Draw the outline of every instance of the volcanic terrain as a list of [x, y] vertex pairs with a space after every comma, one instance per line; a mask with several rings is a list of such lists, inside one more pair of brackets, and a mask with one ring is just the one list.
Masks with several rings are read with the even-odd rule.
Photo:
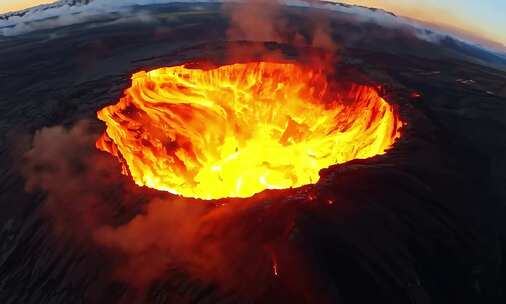
[[[135, 6], [130, 10], [55, 28], [48, 28], [0, 38], [0, 303], [433, 303], [503, 303], [506, 299], [506, 224], [506, 59], [449, 36], [438, 40], [424, 39], [409, 30], [357, 19], [345, 13], [314, 8], [277, 7], [282, 35], [273, 39], [237, 34], [230, 12], [242, 11], [238, 6], [200, 3]], [[400, 133], [384, 151], [321, 169], [318, 180], [295, 188], [257, 190], [239, 197], [218, 194], [209, 201], [198, 195], [184, 197], [135, 184], [121, 158], [99, 150], [94, 146], [107, 128], [97, 117], [97, 112], [118, 102], [132, 83], [132, 74], [180, 65], [207, 70], [234, 64], [243, 64], [260, 61], [323, 67], [331, 83], [360, 85], [373, 88], [392, 108], [402, 124]]]

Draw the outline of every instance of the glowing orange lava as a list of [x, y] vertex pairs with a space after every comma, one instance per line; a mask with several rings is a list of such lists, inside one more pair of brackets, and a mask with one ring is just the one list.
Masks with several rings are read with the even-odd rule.
[[256, 62], [227, 65], [208, 70], [187, 68], [183, 65], [136, 73], [132, 78], [132, 84], [117, 104], [106, 107], [98, 112], [98, 118], [107, 124], [106, 132], [97, 142], [97, 147], [118, 157], [123, 165], [123, 173], [129, 174], [138, 185], [166, 191], [188, 197], [211, 199], [230, 197], [248, 197], [265, 189], [279, 189], [295, 187], [318, 182], [320, 169], [355, 159], [363, 159], [384, 153], [399, 137], [402, 124], [393, 108], [371, 86], [351, 85], [337, 89], [329, 80], [323, 71], [289, 63]]

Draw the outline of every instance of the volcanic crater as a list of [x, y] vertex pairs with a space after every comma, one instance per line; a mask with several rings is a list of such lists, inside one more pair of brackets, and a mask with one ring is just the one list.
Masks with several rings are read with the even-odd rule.
[[395, 109], [378, 94], [377, 88], [353, 83], [335, 85], [322, 68], [303, 66], [296, 63], [251, 62], [226, 65], [204, 70], [183, 65], [139, 72], [132, 76], [132, 83], [118, 103], [100, 110], [97, 117], [107, 125], [107, 130], [97, 142], [97, 147], [117, 157], [123, 163], [123, 172], [131, 176], [138, 185], [196, 198], [213, 199], [228, 197], [247, 197], [266, 189], [285, 189], [318, 182], [320, 169], [355, 159], [362, 159], [385, 153], [401, 135], [402, 123]]

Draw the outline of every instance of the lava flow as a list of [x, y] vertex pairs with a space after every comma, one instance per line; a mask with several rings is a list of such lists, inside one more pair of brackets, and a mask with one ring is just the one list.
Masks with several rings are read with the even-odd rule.
[[333, 83], [322, 70], [291, 63], [256, 62], [227, 65], [208, 70], [188, 68], [182, 65], [133, 74], [131, 86], [117, 104], [106, 107], [98, 112], [98, 118], [106, 123], [107, 130], [97, 142], [97, 147], [118, 157], [123, 165], [123, 173], [131, 175], [136, 184], [185, 196], [204, 199], [215, 199], [227, 197], [247, 197], [267, 189], [284, 189], [318, 182], [320, 169], [355, 159], [362, 159], [385, 153], [400, 136], [401, 122], [394, 108], [383, 99], [374, 88], [362, 85], [339, 86]]

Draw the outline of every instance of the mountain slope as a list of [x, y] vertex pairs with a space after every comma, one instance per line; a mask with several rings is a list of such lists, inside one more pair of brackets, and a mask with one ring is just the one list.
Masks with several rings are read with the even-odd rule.
[[86, 5], [95, 0], [61, 0], [50, 4], [46, 4], [14, 12], [10, 12], [5, 14], [0, 14], [0, 20], [8, 20], [14, 17], [23, 17], [27, 15], [31, 15], [53, 9], [67, 6], [68, 7]]

